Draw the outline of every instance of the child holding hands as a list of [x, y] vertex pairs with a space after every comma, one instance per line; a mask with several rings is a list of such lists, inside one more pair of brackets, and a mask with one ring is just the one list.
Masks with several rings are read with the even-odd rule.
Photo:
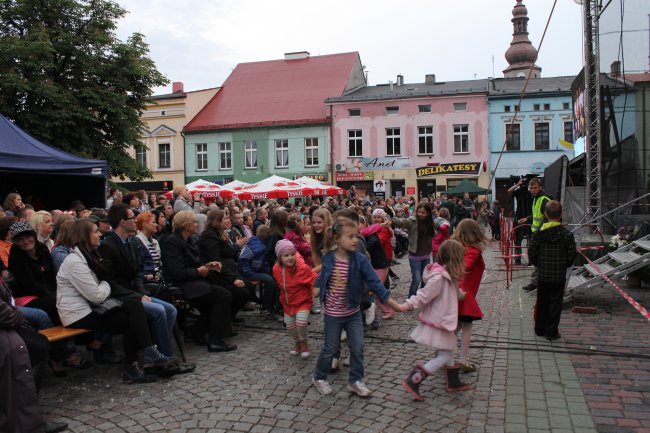
[[458, 301], [464, 298], [464, 293], [458, 288], [458, 284], [465, 271], [464, 258], [464, 248], [462, 244], [453, 240], [448, 240], [442, 243], [438, 252], [437, 262], [426, 266], [423, 275], [425, 286], [417, 291], [416, 295], [409, 298], [405, 303], [400, 305], [400, 310], [404, 312], [416, 309], [421, 310], [418, 319], [419, 323], [410, 336], [417, 343], [432, 347], [437, 349], [437, 356], [427, 362], [418, 361], [401, 384], [419, 401], [424, 399], [420, 392], [419, 387], [422, 381], [428, 376], [444, 366], [446, 371], [446, 392], [453, 392], [467, 390], [469, 386], [460, 382], [459, 377], [459, 366], [453, 363], [457, 343], [455, 332], [458, 321]]
[[291, 241], [284, 239], [276, 242], [275, 252], [278, 259], [273, 268], [273, 276], [280, 290], [280, 300], [284, 313], [284, 322], [295, 344], [295, 348], [288, 353], [292, 356], [300, 355], [304, 359], [310, 356], [307, 327], [309, 322], [309, 315], [312, 305], [313, 285], [316, 275], [298, 252]]
[[340, 345], [342, 329], [346, 331], [348, 344], [350, 352], [349, 391], [363, 397], [368, 397], [371, 393], [364, 383], [363, 348], [363, 326], [360, 306], [364, 291], [362, 281], [383, 302], [396, 311], [400, 311], [399, 306], [390, 296], [373, 269], [368, 258], [356, 250], [359, 241], [357, 237], [358, 227], [357, 223], [347, 218], [338, 218], [332, 227], [335, 249], [324, 254], [322, 258], [322, 268], [320, 276], [320, 299], [324, 306], [324, 341], [312, 380], [317, 390], [324, 395], [332, 394], [333, 390], [327, 380], [331, 367], [333, 358]]

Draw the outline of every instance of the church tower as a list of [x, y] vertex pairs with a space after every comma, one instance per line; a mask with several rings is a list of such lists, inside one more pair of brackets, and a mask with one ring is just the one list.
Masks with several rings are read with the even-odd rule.
[[521, 0], [515, 0], [518, 2], [512, 10], [513, 38], [509, 48], [504, 55], [510, 66], [503, 71], [505, 78], [523, 77], [527, 77], [529, 69], [533, 65], [531, 78], [537, 78], [541, 77], [541, 68], [535, 64], [538, 54], [536, 49], [531, 43], [528, 37], [527, 24], [529, 19], [527, 15], [527, 9]]

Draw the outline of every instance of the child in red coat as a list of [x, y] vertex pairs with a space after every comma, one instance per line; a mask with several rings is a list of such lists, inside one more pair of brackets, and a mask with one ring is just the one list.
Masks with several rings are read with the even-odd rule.
[[484, 317], [476, 299], [477, 294], [485, 267], [482, 252], [488, 241], [480, 224], [474, 220], [468, 218], [461, 221], [456, 228], [453, 238], [461, 243], [465, 248], [464, 260], [465, 264], [465, 274], [459, 284], [459, 288], [467, 294], [459, 304], [459, 327], [456, 333], [460, 332], [460, 371], [464, 373], [476, 371], [476, 366], [468, 362], [469, 349], [471, 340], [472, 322]]
[[275, 251], [279, 261], [273, 267], [273, 276], [280, 289], [280, 299], [284, 313], [284, 321], [289, 332], [295, 343], [295, 348], [289, 352], [292, 357], [300, 354], [303, 359], [310, 356], [307, 327], [314, 294], [313, 285], [316, 275], [300, 255], [291, 241], [284, 239], [276, 242]]

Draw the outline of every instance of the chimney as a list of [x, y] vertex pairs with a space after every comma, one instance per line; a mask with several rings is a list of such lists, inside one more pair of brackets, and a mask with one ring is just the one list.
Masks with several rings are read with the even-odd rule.
[[172, 85], [172, 92], [175, 93], [183, 93], [184, 89], [184, 83], [182, 82], [173, 82]]
[[306, 59], [310, 57], [310, 53], [306, 51], [300, 51], [298, 52], [293, 52], [285, 53], [285, 60], [291, 60]]
[[610, 68], [610, 75], [615, 79], [619, 77], [621, 72], [621, 62], [617, 60], [612, 62]]
[[425, 84], [432, 84], [436, 83], [436, 75], [434, 74], [426, 74], [425, 77]]
[[399, 86], [404, 84], [404, 79], [403, 75], [399, 74], [398, 73], [396, 81], [396, 85], [398, 85]]
[[394, 89], [393, 81], [391, 80], [389, 80], [390, 91], [393, 91]]

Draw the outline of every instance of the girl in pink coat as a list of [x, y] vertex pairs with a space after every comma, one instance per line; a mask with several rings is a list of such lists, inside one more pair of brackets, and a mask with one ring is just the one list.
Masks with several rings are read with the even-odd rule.
[[464, 273], [464, 247], [459, 242], [452, 240], [447, 240], [440, 247], [438, 254], [438, 262], [426, 266], [423, 275], [425, 286], [417, 291], [416, 295], [409, 298], [405, 303], [400, 305], [400, 309], [404, 312], [416, 309], [420, 310], [418, 317], [419, 324], [409, 336], [417, 343], [437, 349], [437, 356], [426, 363], [419, 360], [402, 382], [407, 391], [411, 393], [416, 400], [424, 400], [419, 390], [420, 383], [429, 375], [444, 366], [446, 371], [446, 392], [452, 392], [466, 390], [469, 386], [460, 382], [459, 377], [459, 366], [453, 363], [454, 355], [456, 348], [456, 339], [455, 332], [458, 321], [458, 301], [464, 297], [464, 293], [458, 289], [458, 284]]

